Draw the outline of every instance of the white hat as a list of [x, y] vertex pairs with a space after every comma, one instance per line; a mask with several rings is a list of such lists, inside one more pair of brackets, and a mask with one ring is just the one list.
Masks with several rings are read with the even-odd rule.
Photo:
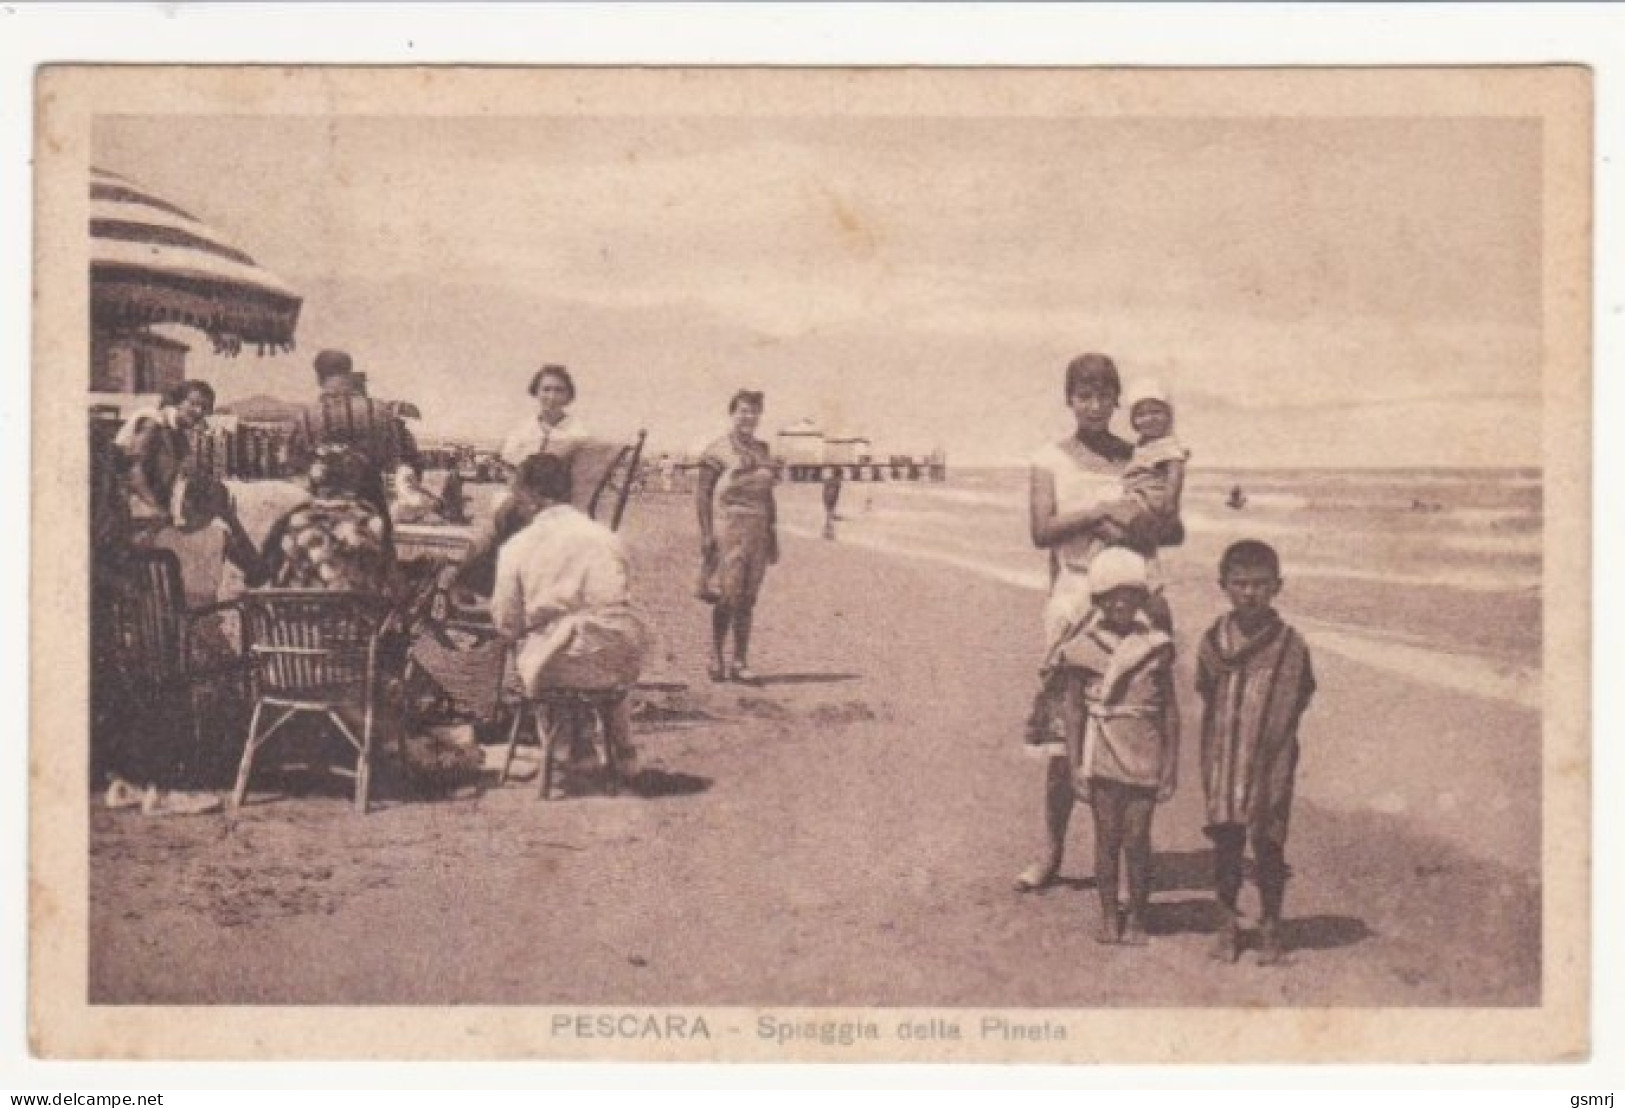
[[1098, 596], [1119, 588], [1129, 587], [1148, 588], [1148, 577], [1147, 564], [1143, 557], [1131, 550], [1119, 547], [1112, 547], [1102, 551], [1090, 562], [1087, 574], [1092, 595]]
[[1131, 382], [1124, 399], [1123, 406], [1127, 411], [1132, 412], [1136, 404], [1145, 401], [1156, 401], [1173, 410], [1173, 403], [1170, 390], [1160, 381], [1154, 378], [1142, 378]]

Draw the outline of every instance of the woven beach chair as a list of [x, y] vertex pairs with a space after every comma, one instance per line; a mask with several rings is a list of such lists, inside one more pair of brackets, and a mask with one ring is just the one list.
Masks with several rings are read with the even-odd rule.
[[182, 762], [194, 773], [209, 755], [197, 702], [198, 691], [212, 683], [243, 682], [248, 672], [240, 656], [222, 649], [211, 659], [199, 651], [199, 631], [204, 623], [236, 608], [235, 600], [187, 607], [180, 560], [172, 550], [136, 548], [124, 552], [115, 571], [98, 578], [96, 587], [109, 593], [98, 600], [98, 610], [105, 612], [106, 630], [98, 636], [95, 680], [108, 689], [107, 706], [122, 728], [134, 725], [149, 737], [169, 734], [177, 728], [190, 732], [191, 748], [182, 755]]
[[[356, 751], [354, 802], [359, 814], [367, 813], [374, 738], [385, 682], [380, 672], [380, 643], [396, 625], [386, 597], [346, 591], [265, 589], [248, 592], [241, 600], [244, 650], [251, 663], [254, 705], [233, 796], [233, 808], [240, 807], [246, 796], [255, 758], [262, 747], [291, 719], [313, 715], [331, 725]], [[340, 712], [347, 707], [360, 714], [359, 728], [351, 725]]]

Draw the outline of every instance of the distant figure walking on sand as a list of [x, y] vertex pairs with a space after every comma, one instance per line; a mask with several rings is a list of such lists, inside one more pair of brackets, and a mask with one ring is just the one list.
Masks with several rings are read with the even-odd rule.
[[843, 480], [842, 467], [833, 465], [826, 472], [822, 487], [822, 498], [825, 514], [823, 538], [831, 541], [836, 538], [835, 527], [837, 508], [842, 489]]
[[1247, 539], [1231, 545], [1220, 558], [1220, 583], [1233, 609], [1214, 624], [1201, 640], [1195, 684], [1203, 702], [1201, 757], [1208, 834], [1215, 846], [1215, 885], [1221, 920], [1212, 956], [1233, 963], [1242, 949], [1237, 915], [1245, 846], [1251, 840], [1261, 904], [1259, 964], [1278, 964], [1285, 954], [1280, 931], [1287, 871], [1284, 855], [1298, 754], [1297, 726], [1316, 689], [1309, 651], [1302, 637], [1283, 621], [1272, 605], [1282, 586], [1278, 554], [1268, 544]]
[[568, 458], [576, 446], [591, 435], [584, 422], [567, 410], [576, 398], [576, 387], [566, 366], [548, 363], [534, 373], [528, 387], [528, 394], [536, 400], [537, 410], [518, 424], [505, 439], [501, 451], [502, 461], [515, 468], [527, 457], [537, 454], [547, 454]]
[[[712, 656], [708, 673], [713, 681], [755, 682], [748, 663], [754, 608], [768, 567], [779, 560], [776, 526], [775, 477], [768, 445], [754, 436], [765, 406], [762, 392], [741, 390], [730, 399], [731, 432], [708, 446], [700, 457], [696, 499], [702, 562], [698, 595], [712, 606]], [[730, 631], [734, 642], [731, 662], [726, 651]]]
[[[1095, 838], [1095, 874], [1101, 909], [1096, 937], [1100, 943], [1144, 944], [1152, 875], [1151, 827], [1155, 806], [1172, 798], [1176, 783], [1180, 725], [1172, 673], [1174, 647], [1170, 635], [1153, 627], [1145, 611], [1149, 598], [1145, 558], [1126, 548], [1101, 551], [1088, 570], [1095, 609], [1084, 626], [1060, 648], [1058, 664], [1066, 677], [1066, 705], [1070, 731], [1081, 729], [1082, 739], [1073, 780], [1075, 795], [1093, 808]], [[1124, 914], [1118, 900], [1120, 857], [1127, 877], [1128, 903]]]
[[[1113, 513], [1114, 506], [1121, 515], [1122, 479], [1134, 449], [1110, 431], [1110, 424], [1121, 394], [1121, 380], [1114, 362], [1104, 354], [1079, 355], [1066, 368], [1063, 396], [1076, 421], [1076, 433], [1040, 451], [1033, 459], [1030, 478], [1030, 527], [1033, 544], [1050, 552], [1051, 590], [1043, 613], [1046, 690], [1052, 690], [1053, 653], [1082, 623], [1093, 607], [1088, 578], [1090, 564], [1102, 550], [1125, 539], [1125, 529]], [[1049, 886], [1060, 872], [1074, 798], [1074, 778], [1081, 751], [1081, 735], [1057, 735], [1051, 723], [1052, 698], [1041, 691], [1033, 720], [1029, 721], [1029, 738], [1047, 755], [1045, 781], [1045, 855], [1016, 878], [1017, 889], [1027, 891]]]

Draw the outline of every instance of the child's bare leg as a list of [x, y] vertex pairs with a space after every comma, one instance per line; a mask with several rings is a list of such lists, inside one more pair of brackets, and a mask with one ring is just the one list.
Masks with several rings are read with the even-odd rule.
[[726, 660], [725, 651], [728, 634], [733, 622], [733, 611], [719, 600], [712, 608], [712, 643], [713, 653], [711, 673], [714, 680], [719, 680], [726, 675]]
[[1207, 832], [1214, 843], [1215, 886], [1220, 912], [1219, 926], [1211, 954], [1215, 959], [1233, 963], [1239, 955], [1240, 939], [1238, 920], [1238, 900], [1243, 878], [1243, 856], [1246, 842], [1245, 829], [1239, 825], [1226, 824], [1210, 827]]
[[1091, 789], [1095, 839], [1095, 874], [1100, 905], [1100, 913], [1096, 941], [1107, 944], [1117, 943], [1121, 937], [1118, 896], [1119, 878], [1119, 863], [1124, 841], [1127, 796], [1125, 788], [1112, 781], [1093, 779]]
[[734, 664], [736, 670], [747, 670], [753, 622], [753, 605], [741, 603], [733, 612]]
[[1152, 862], [1151, 827], [1156, 803], [1154, 790], [1136, 788], [1125, 791], [1124, 814], [1124, 855], [1129, 901], [1122, 942], [1129, 945], [1144, 945], [1147, 941], [1145, 928], [1147, 907], [1149, 902]]
[[1286, 868], [1283, 846], [1258, 836], [1253, 843], [1261, 903], [1259, 963], [1266, 965], [1278, 964], [1284, 957], [1280, 928], [1286, 879]]

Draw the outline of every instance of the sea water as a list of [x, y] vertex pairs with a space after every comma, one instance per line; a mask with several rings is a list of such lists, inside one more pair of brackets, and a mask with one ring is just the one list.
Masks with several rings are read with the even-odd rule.
[[[1281, 605], [1319, 647], [1448, 688], [1531, 707], [1540, 703], [1540, 595], [1542, 580], [1542, 483], [1539, 469], [1194, 470], [1182, 498], [1187, 542], [1162, 554], [1164, 573], [1179, 595], [1206, 598], [1204, 611], [1183, 617], [1207, 621], [1224, 606], [1216, 582], [1218, 557], [1227, 544], [1242, 538], [1262, 538], [1280, 551], [1288, 586]], [[838, 541], [924, 562], [951, 566], [1031, 590], [1048, 587], [1048, 558], [1029, 541], [1027, 470], [990, 468], [957, 471], [945, 482], [845, 482], [839, 506]], [[780, 514], [787, 531], [810, 537], [822, 531], [822, 509], [817, 485], [786, 485], [780, 490]]]

